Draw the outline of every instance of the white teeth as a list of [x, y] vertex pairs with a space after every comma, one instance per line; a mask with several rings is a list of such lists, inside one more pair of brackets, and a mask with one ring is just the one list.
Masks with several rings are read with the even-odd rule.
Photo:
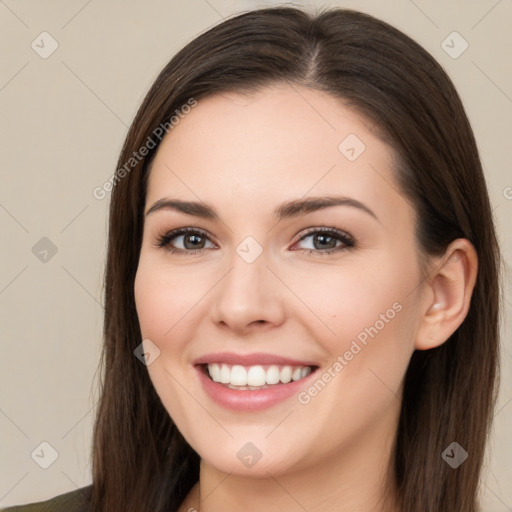
[[303, 367], [301, 370], [301, 378], [303, 378], [310, 374], [311, 372], [311, 368], [309, 367]]
[[220, 372], [220, 382], [224, 384], [228, 384], [230, 383], [231, 373], [231, 369], [226, 365], [221, 365]]
[[213, 381], [218, 382], [220, 381], [220, 372], [219, 365], [216, 363], [212, 363], [214, 364], [209, 365], [209, 374]]
[[239, 365], [231, 365], [215, 363], [208, 364], [208, 372], [213, 381], [222, 383], [233, 389], [249, 389], [254, 390], [281, 383], [285, 384], [302, 379], [311, 373], [312, 368], [308, 366], [300, 366], [294, 367], [287, 365], [283, 366], [271, 365], [266, 368], [261, 365], [246, 367]]
[[230, 384], [238, 386], [246, 386], [248, 382], [247, 381], [247, 373], [246, 369], [242, 366], [238, 365], [234, 365], [231, 370], [231, 375]]
[[286, 384], [290, 382], [292, 378], [292, 368], [289, 366], [285, 366], [281, 369], [280, 374], [280, 378], [281, 382]]
[[262, 366], [253, 366], [248, 369], [247, 375], [247, 384], [251, 386], [262, 386], [266, 384], [266, 372]]
[[266, 380], [267, 384], [271, 385], [279, 383], [280, 379], [280, 372], [278, 366], [273, 365], [268, 368], [266, 374]]

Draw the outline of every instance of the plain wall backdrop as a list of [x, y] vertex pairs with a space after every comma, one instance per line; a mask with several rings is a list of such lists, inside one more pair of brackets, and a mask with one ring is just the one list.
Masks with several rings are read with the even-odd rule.
[[[507, 269], [512, 261], [511, 233], [512, 205], [511, 141], [512, 101], [512, 0], [389, 0], [302, 2], [272, 2], [216, 0], [163, 1], [79, 0], [0, 0], [0, 38], [1, 44], [0, 93], [1, 182], [0, 193], [1, 258], [0, 273], [0, 334], [2, 342], [0, 416], [1, 443], [0, 506], [6, 506], [49, 498], [91, 483], [90, 447], [97, 392], [97, 369], [101, 345], [103, 282], [109, 194], [97, 200], [92, 192], [113, 174], [124, 137], [138, 107], [153, 80], [172, 56], [195, 36], [233, 14], [263, 6], [282, 5], [304, 6], [313, 11], [320, 7], [337, 6], [358, 9], [389, 22], [415, 39], [441, 63], [457, 86], [472, 124], [482, 157]], [[506, 273], [502, 344], [502, 383], [482, 489], [485, 512], [512, 511], [512, 442], [511, 299], [510, 275]]]

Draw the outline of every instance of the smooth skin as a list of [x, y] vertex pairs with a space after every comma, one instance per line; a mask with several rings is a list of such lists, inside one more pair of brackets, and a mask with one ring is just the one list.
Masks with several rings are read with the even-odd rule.
[[[145, 212], [160, 199], [176, 199], [204, 202], [216, 210], [218, 221], [166, 209], [158, 209], [145, 216], [143, 241], [135, 284], [136, 305], [143, 339], [149, 339], [161, 352], [147, 369], [160, 399], [186, 440], [201, 457], [200, 477], [180, 509], [214, 512], [249, 511], [368, 512], [397, 511], [393, 481], [388, 501], [382, 500], [400, 408], [404, 376], [413, 350], [427, 350], [445, 342], [466, 317], [477, 271], [477, 257], [473, 246], [465, 239], [454, 240], [443, 256], [426, 261], [415, 237], [415, 209], [400, 191], [394, 175], [394, 149], [379, 138], [377, 130], [340, 100], [323, 92], [295, 85], [279, 84], [250, 95], [228, 93], [204, 98], [163, 140], [150, 171]], [[207, 353], [226, 351], [242, 354], [262, 352], [317, 362], [319, 376], [349, 349], [353, 340], [396, 303], [402, 308], [309, 403], [302, 405], [295, 396], [262, 411], [236, 412], [212, 402], [199, 383], [192, 361]], [[276, 221], [272, 212], [283, 203], [297, 199], [341, 195], [361, 203], [374, 214], [352, 205], [333, 206]], [[236, 250], [249, 235], [261, 246], [262, 254], [249, 264]], [[249, 441], [263, 454], [255, 466], [245, 467], [236, 454]], [[366, 146], [353, 162], [354, 153], [340, 151], [339, 144], [352, 133]], [[201, 232], [174, 236], [164, 248], [158, 245], [159, 238], [175, 228], [195, 228]], [[349, 235], [354, 244], [346, 244], [336, 234], [329, 238], [311, 228], [333, 228]]]

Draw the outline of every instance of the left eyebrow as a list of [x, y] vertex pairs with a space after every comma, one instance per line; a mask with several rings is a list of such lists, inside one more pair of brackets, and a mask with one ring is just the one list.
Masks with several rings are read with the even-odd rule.
[[330, 207], [337, 206], [347, 206], [356, 208], [368, 214], [378, 221], [379, 219], [373, 211], [361, 202], [353, 198], [342, 196], [327, 196], [323, 197], [316, 197], [289, 201], [282, 204], [274, 211], [274, 216], [278, 222], [287, 218], [294, 217]]
[[[335, 206], [347, 206], [356, 208], [368, 214], [378, 221], [380, 221], [373, 211], [361, 202], [353, 198], [342, 196], [326, 196], [292, 200], [285, 202], [276, 208], [273, 213], [275, 219], [279, 222], [285, 219], [295, 217], [323, 209]], [[154, 212], [161, 210], [174, 210], [186, 214], [213, 220], [221, 219], [213, 207], [203, 202], [187, 201], [176, 199], [162, 198], [155, 202], [146, 212], [146, 216]]]

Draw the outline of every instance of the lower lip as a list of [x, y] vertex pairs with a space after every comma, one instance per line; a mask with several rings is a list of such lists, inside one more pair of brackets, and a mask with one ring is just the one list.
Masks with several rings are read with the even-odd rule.
[[234, 390], [212, 380], [205, 374], [201, 366], [195, 366], [200, 382], [208, 396], [218, 404], [226, 408], [238, 411], [256, 411], [271, 407], [291, 397], [304, 389], [305, 385], [316, 372], [315, 370], [307, 376], [297, 381], [293, 381], [287, 384], [272, 385], [264, 389], [258, 390]]

